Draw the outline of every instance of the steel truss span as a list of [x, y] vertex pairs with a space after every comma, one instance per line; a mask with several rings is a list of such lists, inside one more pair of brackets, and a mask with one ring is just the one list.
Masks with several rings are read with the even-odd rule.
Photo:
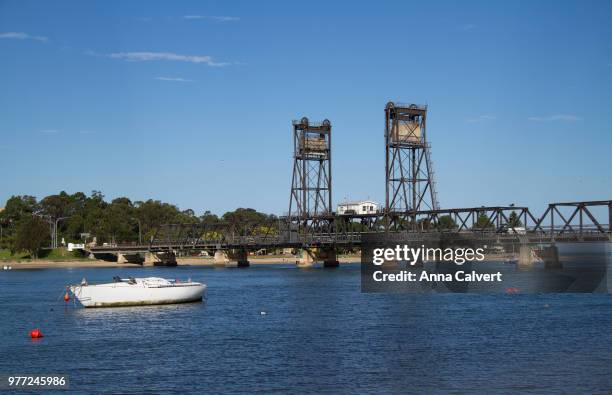
[[[329, 216], [324, 219], [332, 223], [331, 232], [320, 228], [306, 233], [292, 234], [284, 231], [290, 219], [286, 217], [280, 219], [275, 226], [264, 222], [200, 224], [172, 224], [160, 226], [148, 245], [105, 246], [92, 248], [92, 252], [107, 252], [150, 251], [155, 252], [189, 250], [206, 250], [210, 251], [230, 249], [253, 251], [261, 248], [308, 247], [360, 246], [363, 234], [405, 235], [414, 238], [415, 242], [436, 235], [479, 238], [535, 244], [542, 243], [569, 242], [612, 241], [612, 231], [609, 225], [596, 220], [592, 210], [607, 210], [608, 216], [612, 219], [612, 200], [563, 203], [551, 203], [541, 216], [534, 216], [527, 207], [503, 206], [430, 210], [409, 213], [411, 218], [415, 217], [419, 226], [416, 230], [388, 231], [381, 225], [384, 214], [369, 216], [373, 223], [379, 223], [378, 227], [356, 231], [342, 227], [341, 222], [353, 219], [362, 220], [364, 216]], [[444, 225], [440, 218], [447, 216], [452, 220]]]

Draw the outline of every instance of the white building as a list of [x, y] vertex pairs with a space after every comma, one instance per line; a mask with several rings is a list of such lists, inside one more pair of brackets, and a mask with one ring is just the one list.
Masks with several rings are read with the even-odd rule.
[[338, 204], [337, 208], [337, 212], [339, 215], [350, 214], [373, 214], [379, 211], [379, 205], [377, 202], [370, 200], [362, 200], [364, 201], [344, 202]]

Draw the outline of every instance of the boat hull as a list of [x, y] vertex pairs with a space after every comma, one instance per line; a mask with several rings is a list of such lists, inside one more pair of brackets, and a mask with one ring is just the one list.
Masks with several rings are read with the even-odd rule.
[[187, 284], [179, 286], [149, 288], [121, 283], [107, 284], [83, 286], [72, 286], [71, 291], [79, 302], [86, 308], [97, 307], [112, 307], [133, 306], [156, 305], [188, 303], [202, 301], [203, 296], [206, 286], [202, 284]]

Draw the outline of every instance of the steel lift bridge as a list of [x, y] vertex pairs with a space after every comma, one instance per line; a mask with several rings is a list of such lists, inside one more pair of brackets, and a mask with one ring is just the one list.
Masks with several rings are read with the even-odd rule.
[[332, 125], [330, 121], [314, 122], [305, 117], [292, 122], [293, 148], [293, 167], [288, 214], [271, 223], [227, 222], [200, 224], [166, 224], [159, 227], [149, 242], [138, 245], [102, 246], [90, 248], [93, 254], [113, 254], [119, 256], [144, 256], [153, 261], [172, 264], [178, 251], [207, 251], [226, 263], [232, 259], [240, 266], [248, 266], [248, 252], [264, 249], [292, 248], [298, 251], [298, 262], [306, 266], [319, 259], [328, 267], [337, 266], [336, 251], [340, 248], [348, 249], [360, 247], [365, 236], [374, 234], [397, 235], [418, 242], [432, 236], [451, 235], [481, 239], [489, 243], [518, 243], [527, 246], [564, 242], [612, 241], [612, 200], [559, 203], [550, 203], [544, 213], [536, 216], [528, 207], [509, 205], [442, 209], [438, 203], [430, 145], [427, 139], [427, 106], [389, 102], [384, 108], [385, 140], [385, 207], [377, 213], [337, 215], [332, 209]]

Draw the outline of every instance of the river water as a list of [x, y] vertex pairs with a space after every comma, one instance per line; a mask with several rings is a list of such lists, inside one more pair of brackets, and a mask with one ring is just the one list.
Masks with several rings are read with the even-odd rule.
[[[290, 265], [255, 265], [247, 269], [221, 269], [197, 267], [114, 269], [60, 269], [0, 271], [0, 374], [68, 373], [71, 393], [251, 393], [255, 392], [378, 393], [382, 392], [403, 393], [559, 393], [612, 393], [612, 295], [606, 294], [487, 295], [467, 294], [361, 294], [359, 264], [349, 264], [336, 269], [298, 269]], [[110, 281], [115, 276], [189, 278], [209, 284], [206, 302], [186, 305], [89, 309], [77, 308], [58, 299], [67, 283], [78, 283], [85, 276], [90, 283]], [[32, 341], [27, 334], [34, 327], [40, 328], [45, 338]]]

